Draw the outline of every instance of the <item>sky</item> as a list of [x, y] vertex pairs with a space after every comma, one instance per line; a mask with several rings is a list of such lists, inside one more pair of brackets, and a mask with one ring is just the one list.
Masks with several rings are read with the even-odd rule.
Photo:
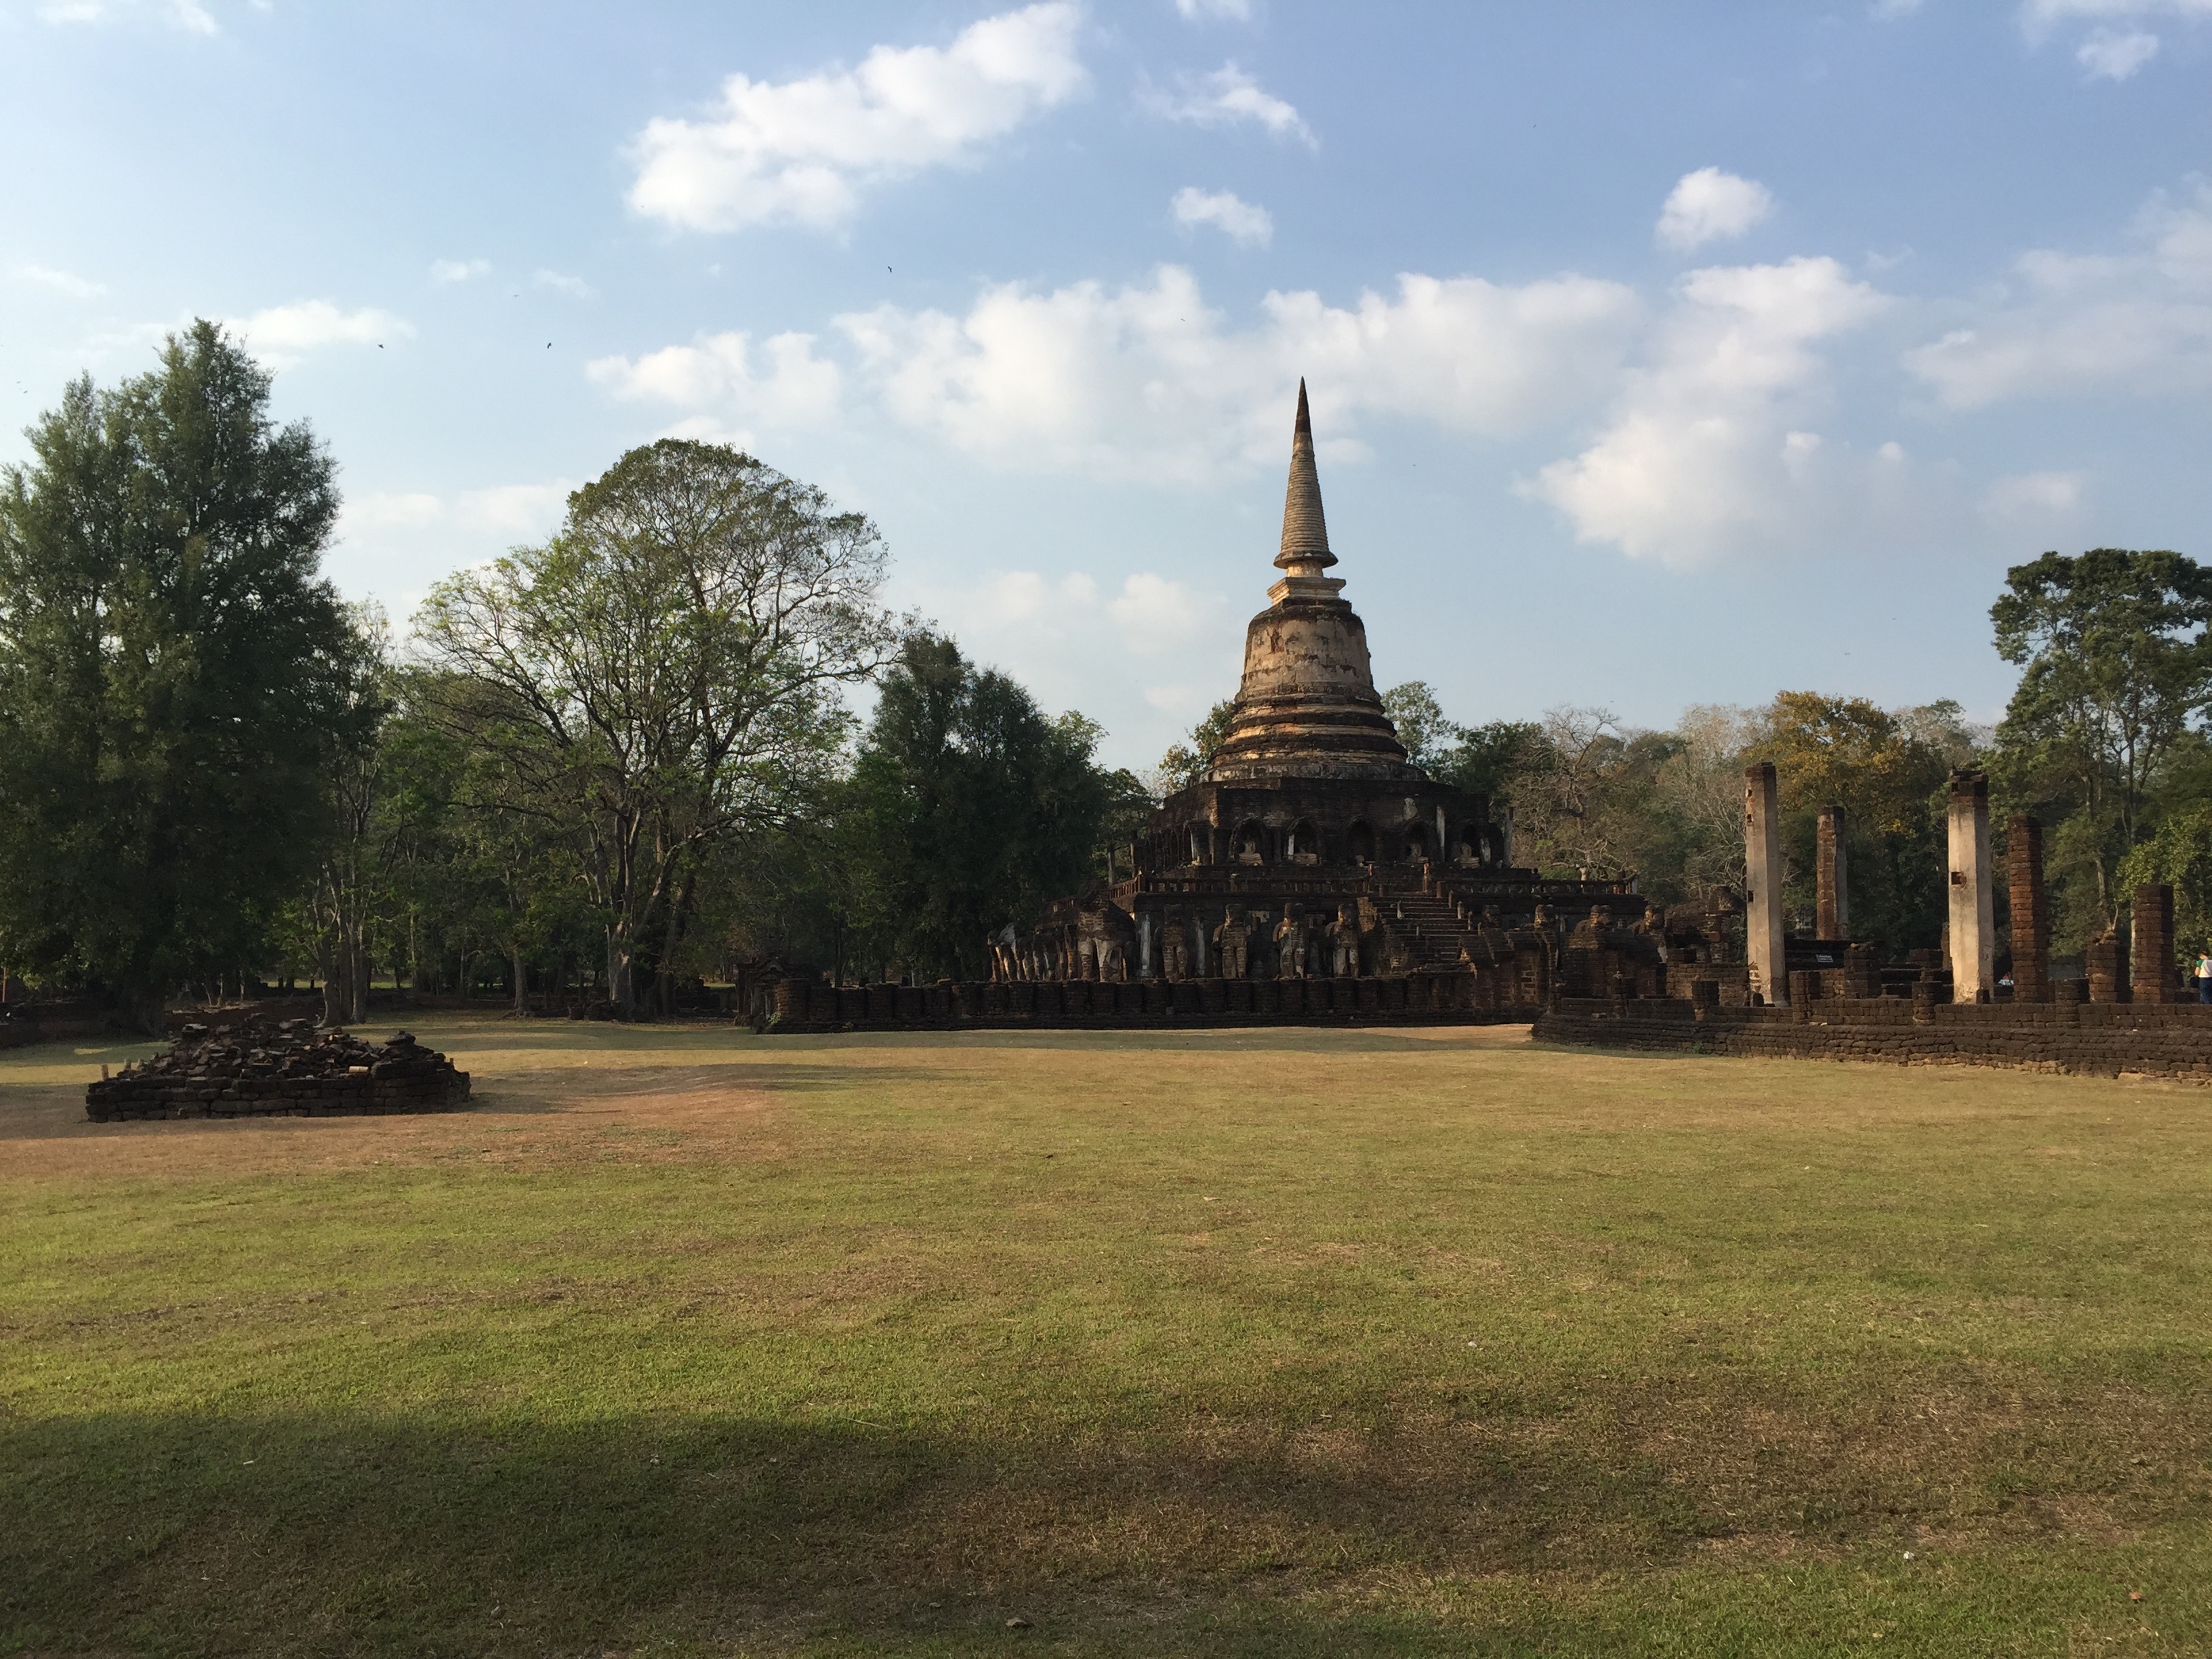
[[276, 414], [310, 422], [337, 458], [346, 504], [327, 571], [398, 624], [441, 576], [555, 532], [568, 494], [632, 447], [670, 434], [733, 443], [875, 520], [894, 559], [889, 594], [1062, 708], [1103, 721], [1107, 761], [1142, 768], [1236, 685], [1244, 627], [1272, 581], [1297, 385], [1309, 384], [1331, 538], [1384, 685], [1422, 678], [1468, 724], [1577, 705], [1662, 726], [1693, 704], [1759, 702], [1788, 688], [2000, 714], [2015, 676], [1991, 648], [1987, 612], [2008, 568], [2049, 550], [2158, 546], [2212, 560], [2212, 0], [1877, 0], [1872, 4], [1305, 4], [1278, 0], [1006, 4], [307, 3], [288, 0], [0, 0], [0, 463], [28, 459], [21, 431], [80, 373], [106, 385], [149, 368], [162, 336], [198, 315], [226, 321], [274, 374]]

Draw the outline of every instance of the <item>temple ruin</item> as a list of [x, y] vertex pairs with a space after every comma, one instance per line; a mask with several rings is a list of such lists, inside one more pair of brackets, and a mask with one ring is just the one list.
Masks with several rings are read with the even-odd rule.
[[1681, 924], [1669, 951], [1666, 918], [1636, 895], [1633, 881], [1555, 880], [1513, 864], [1510, 830], [1485, 799], [1433, 779], [1409, 761], [1375, 685], [1364, 625], [1343, 593], [1327, 528], [1305, 389], [1300, 382], [1279, 550], [1267, 605], [1248, 625], [1242, 678], [1227, 732], [1198, 781], [1164, 800], [1128, 854], [1127, 877], [1054, 906], [1031, 935], [1005, 934], [994, 942], [994, 977], [1008, 981], [1287, 981], [1467, 975], [1479, 1006], [1535, 1006], [1558, 980], [1579, 994], [1663, 994], [1668, 960], [1711, 959], [1718, 950], [1701, 915]]
[[1601, 1045], [2096, 1070], [2137, 1063], [2166, 1074], [2212, 1079], [2212, 1009], [2178, 1008], [2171, 890], [2139, 889], [2130, 920], [2135, 959], [2114, 929], [2088, 945], [2081, 979], [2052, 976], [2039, 825], [2023, 817], [2008, 825], [2006, 881], [2014, 981], [2001, 980], [1988, 781], [1968, 768], [1949, 780], [1946, 945], [1885, 965], [1878, 941], [1851, 938], [1844, 811], [1832, 804], [1817, 815], [1813, 932], [1787, 932], [1778, 778], [1771, 763], [1753, 763], [1743, 774], [1745, 880], [1742, 945], [1731, 952], [1733, 907], [1724, 897], [1664, 913], [1637, 893], [1634, 880], [1565, 880], [1514, 865], [1510, 817], [1412, 764], [1375, 688], [1364, 628], [1334, 576], [1304, 384], [1300, 386], [1275, 582], [1247, 631], [1243, 676], [1225, 735], [1195, 781], [1164, 800], [1109, 878], [1053, 905], [1030, 930], [1007, 927], [992, 939], [988, 982], [847, 986], [784, 979], [753, 1015], [762, 1030], [807, 1030], [936, 1027], [1534, 1021], [1540, 1037]]

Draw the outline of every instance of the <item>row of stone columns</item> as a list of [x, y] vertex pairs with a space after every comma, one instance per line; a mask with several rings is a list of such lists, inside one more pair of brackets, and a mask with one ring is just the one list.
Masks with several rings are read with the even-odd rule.
[[[1996, 990], [1994, 892], [1987, 778], [1977, 770], [1960, 770], [1950, 776], [1948, 802], [1948, 935], [1954, 1003], [1994, 1000]], [[1762, 762], [1746, 770], [1747, 942], [1750, 990], [1776, 1006], [1788, 1003], [1777, 774], [1773, 764]], [[2133, 896], [2131, 951], [2109, 937], [2092, 947], [2092, 1000], [2115, 1000], [2126, 984], [2136, 1003], [2174, 1002], [2172, 896], [2171, 887], [2145, 885]], [[2011, 918], [2014, 1000], [2034, 1003], [2050, 1000], [2048, 898], [2043, 880], [2042, 828], [2038, 819], [2023, 815], [2010, 819], [2008, 833], [2008, 882]], [[1817, 937], [1832, 942], [1850, 938], [1844, 811], [1832, 805], [1821, 811], [1818, 827], [1816, 923]], [[2098, 995], [2099, 969], [2110, 988]]]

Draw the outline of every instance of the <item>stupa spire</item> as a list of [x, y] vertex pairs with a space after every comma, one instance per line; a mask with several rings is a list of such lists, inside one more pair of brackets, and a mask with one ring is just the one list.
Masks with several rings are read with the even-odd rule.
[[1279, 553], [1273, 562], [1295, 577], [1315, 577], [1338, 561], [1329, 549], [1316, 467], [1305, 382], [1300, 379]]

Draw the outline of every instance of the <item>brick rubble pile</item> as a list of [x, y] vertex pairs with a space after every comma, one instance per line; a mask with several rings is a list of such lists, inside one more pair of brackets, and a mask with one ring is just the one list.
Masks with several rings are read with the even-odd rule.
[[217, 1032], [187, 1024], [171, 1049], [87, 1087], [88, 1115], [94, 1121], [251, 1115], [325, 1115], [450, 1110], [467, 1101], [471, 1079], [443, 1054], [420, 1046], [410, 1032], [398, 1032], [385, 1044], [371, 1044], [341, 1030], [319, 1030], [307, 1019], [256, 1020]]

